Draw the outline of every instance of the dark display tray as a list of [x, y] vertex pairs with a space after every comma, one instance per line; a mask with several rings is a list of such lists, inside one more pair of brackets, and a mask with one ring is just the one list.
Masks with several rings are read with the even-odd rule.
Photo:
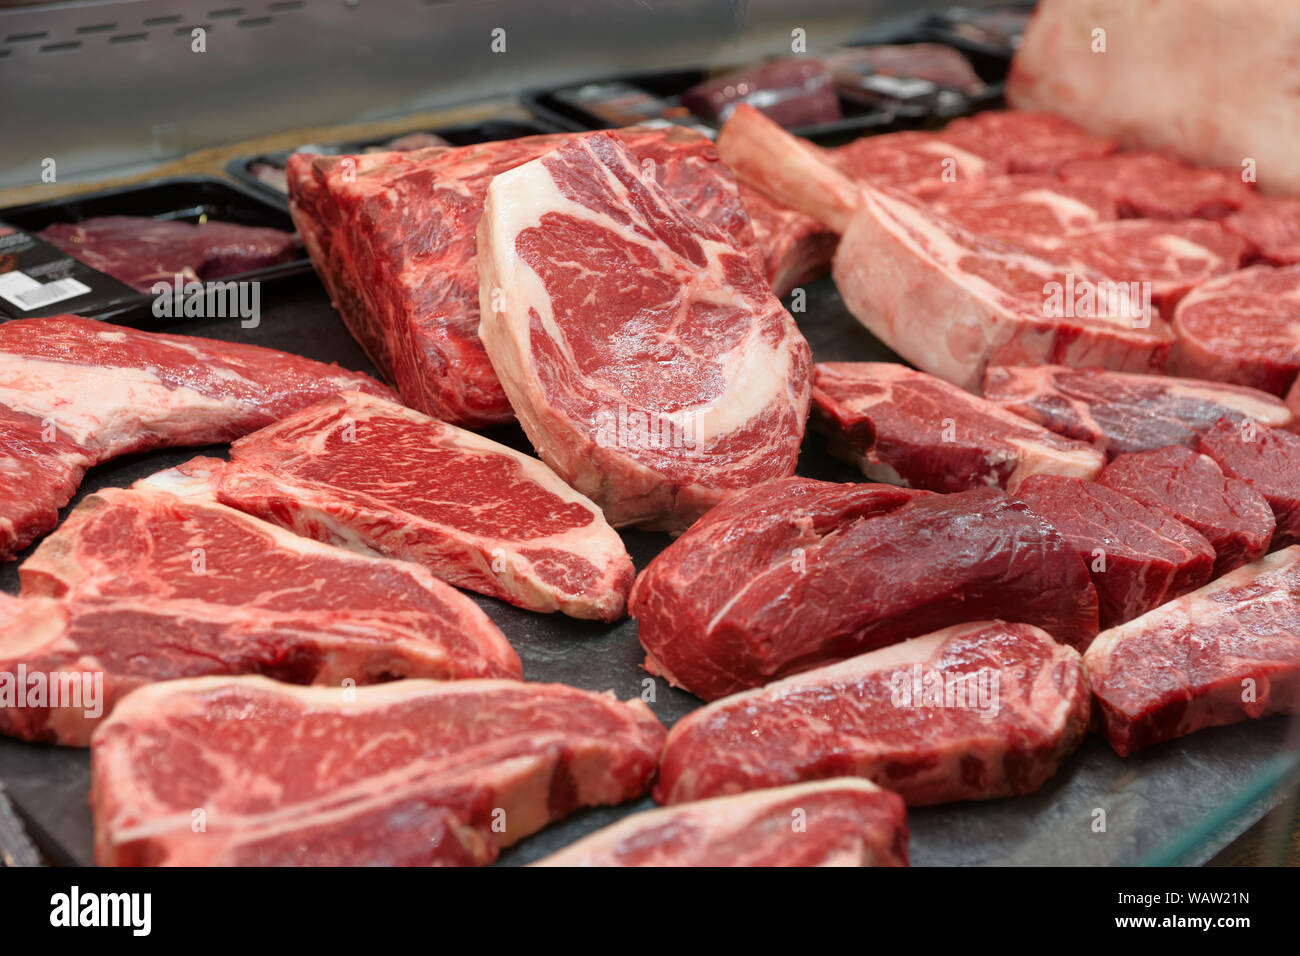
[[[293, 233], [295, 228], [286, 210], [238, 184], [207, 176], [187, 176], [150, 181], [0, 210], [0, 220], [31, 234], [57, 222], [75, 223], [100, 216], [138, 216], [164, 220], [198, 222], [202, 217], [241, 225], [267, 227]], [[107, 307], [89, 308], [84, 300], [70, 299], [53, 308], [34, 311], [32, 317], [68, 312], [134, 326], [156, 328], [159, 324], [151, 311], [154, 296], [129, 289], [105, 274], [89, 270], [128, 292]], [[294, 260], [224, 277], [221, 282], [270, 282], [311, 272], [311, 265], [305, 249], [299, 248]]]
[[316, 153], [330, 155], [357, 154], [406, 134], [425, 132], [441, 137], [453, 146], [462, 146], [485, 142], [496, 141], [564, 130], [566, 127], [549, 127], [539, 122], [509, 118], [503, 118], [442, 127], [419, 127], [399, 133], [369, 139], [344, 141], [327, 144], [305, 144], [297, 149], [291, 149], [234, 158], [226, 165], [226, 171], [246, 188], [279, 205], [287, 205], [287, 195], [258, 178], [251, 169], [262, 162], [283, 170], [291, 154], [304, 149]]
[[[910, 815], [912, 859], [918, 865], [1201, 863], [1211, 858], [1281, 800], [1276, 784], [1294, 763], [1295, 739], [1287, 743], [1289, 720], [1277, 718], [1206, 731], [1120, 760], [1101, 739], [1092, 736], [1043, 789], [1026, 797], [913, 810]], [[523, 611], [494, 600], [472, 595], [506, 634], [521, 655], [527, 680], [564, 683], [629, 698], [641, 695], [646, 678], [634, 621], [628, 619], [609, 625]], [[42, 849], [57, 863], [88, 864], [92, 858], [92, 834], [88, 807], [89, 755], [86, 751], [25, 744], [0, 737], [0, 779]], [[269, 346], [362, 371], [373, 371], [312, 278], [280, 286], [265, 301], [261, 326], [245, 331], [236, 320], [196, 320], [179, 328], [184, 332]], [[796, 316], [818, 360], [892, 360], [894, 356], [848, 315], [831, 280], [808, 285], [807, 311]], [[621, 806], [581, 811], [504, 852], [501, 866], [528, 863], [627, 814], [653, 805], [648, 798]], [[90, 472], [77, 498], [103, 486], [121, 486], [197, 454], [225, 452], [220, 448], [160, 451], [112, 461]], [[810, 477], [848, 482], [860, 477], [854, 469], [826, 455], [820, 438], [807, 438], [798, 473]], [[658, 680], [652, 710], [669, 725], [699, 705], [697, 699]], [[622, 535], [639, 570], [669, 542], [667, 535], [630, 531]], [[492, 438], [529, 451], [522, 432], [512, 426], [489, 433]], [[17, 591], [17, 562], [0, 565], [0, 585], [11, 594]], [[1099, 809], [1105, 813], [1105, 832], [1093, 830]]]

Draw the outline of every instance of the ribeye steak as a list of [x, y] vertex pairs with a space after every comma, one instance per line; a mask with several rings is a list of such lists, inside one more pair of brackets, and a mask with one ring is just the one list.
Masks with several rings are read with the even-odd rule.
[[1073, 123], [1054, 113], [1029, 110], [981, 111], [973, 116], [952, 120], [943, 131], [943, 137], [972, 152], [1002, 165], [1011, 173], [1057, 173], [1068, 161], [1107, 156], [1115, 152], [1118, 144], [1113, 139], [1091, 135]]

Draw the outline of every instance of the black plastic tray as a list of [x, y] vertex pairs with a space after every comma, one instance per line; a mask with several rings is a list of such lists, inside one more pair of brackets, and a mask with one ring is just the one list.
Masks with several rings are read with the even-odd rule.
[[[150, 181], [0, 210], [0, 219], [32, 234], [59, 221], [74, 223], [93, 217], [121, 215], [196, 222], [202, 217], [244, 225], [273, 228], [293, 234], [294, 226], [286, 210], [238, 184], [208, 176], [187, 176]], [[150, 310], [155, 297], [137, 292], [103, 308], [86, 308], [74, 299], [58, 310], [139, 327], [156, 327], [159, 323]], [[222, 281], [236, 282], [255, 281], [265, 283], [311, 272], [311, 265], [305, 249], [299, 248], [296, 259], [250, 271], [223, 277]]]
[[568, 127], [544, 125], [534, 120], [501, 118], [443, 127], [419, 127], [374, 138], [342, 141], [328, 144], [305, 144], [298, 148], [238, 157], [230, 161], [225, 168], [227, 173], [234, 178], [245, 188], [264, 198], [285, 206], [287, 202], [286, 194], [257, 178], [250, 168], [255, 164], [264, 163], [283, 169], [291, 155], [302, 150], [329, 155], [346, 155], [360, 153], [372, 147], [381, 145], [403, 135], [425, 132], [439, 136], [454, 146], [462, 146], [552, 132], [565, 131]]

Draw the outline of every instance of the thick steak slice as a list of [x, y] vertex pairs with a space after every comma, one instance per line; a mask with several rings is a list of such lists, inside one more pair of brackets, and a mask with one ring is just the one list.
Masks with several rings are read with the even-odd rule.
[[856, 183], [881, 187], [892, 187], [911, 192], [925, 192], [950, 183], [969, 183], [1005, 172], [1005, 164], [987, 160], [934, 133], [915, 131], [903, 131], [860, 138], [827, 152], [828, 159]]
[[[571, 134], [551, 134], [447, 149], [439, 148], [351, 157], [291, 156], [287, 169], [291, 212], [318, 274], [350, 331], [411, 407], [455, 424], [478, 428], [511, 421], [513, 413], [479, 339], [479, 280], [476, 262], [476, 230], [489, 184], [497, 174], [540, 157], [575, 137]], [[649, 163], [659, 184], [695, 214], [715, 225], [742, 249], [751, 249], [754, 237], [731, 175], [706, 137], [682, 127], [634, 128], [616, 131], [640, 163]]]
[[1037, 627], [990, 620], [954, 626], [715, 702], [688, 715], [675, 725], [663, 750], [654, 799], [671, 804], [801, 781], [851, 775], [863, 777], [898, 793], [910, 806], [1024, 794], [1039, 788], [1081, 742], [1088, 726], [1089, 694], [1079, 652], [1059, 644]]
[[810, 348], [762, 276], [724, 234], [674, 201], [613, 135], [597, 133], [495, 178], [488, 192], [478, 243], [482, 301], [480, 334], [523, 428], [545, 461], [573, 486], [599, 504], [613, 526], [634, 524], [679, 531], [733, 491], [793, 473], [810, 403]]
[[594, 867], [718, 867], [907, 866], [906, 804], [896, 794], [857, 778], [843, 778], [760, 790], [635, 814], [572, 844], [533, 865], [537, 866]]
[[1011, 173], [1056, 173], [1068, 161], [1108, 156], [1116, 151], [1117, 143], [1112, 139], [1092, 136], [1073, 123], [1053, 113], [1027, 110], [983, 111], [972, 116], [953, 120], [943, 131], [944, 138], [976, 154], [1003, 165]]
[[1205, 728], [1276, 714], [1300, 712], [1300, 547], [1290, 547], [1245, 566], [1135, 620], [1102, 633], [1085, 654], [1085, 663], [1106, 737], [1120, 755]]
[[1290, 432], [1258, 425], [1251, 421], [1235, 423], [1225, 419], [1218, 423], [1201, 437], [1197, 450], [1213, 459], [1227, 476], [1245, 481], [1267, 500], [1274, 513], [1276, 525], [1271, 544], [1273, 550], [1300, 542], [1300, 436]]
[[1098, 594], [1100, 627], [1107, 628], [1138, 616], [1156, 606], [1208, 582], [1217, 556], [1206, 537], [1162, 510], [1154, 509], [1116, 490], [1097, 483], [1059, 475], [1033, 475], [1021, 483], [1014, 494], [1059, 530], [1088, 567]]
[[110, 711], [121, 696], [148, 682], [204, 675], [260, 673], [293, 683], [366, 683], [402, 677], [523, 677], [519, 659], [499, 630], [473, 602], [414, 564], [361, 555], [313, 542], [203, 498], [202, 492], [179, 487], [180, 496], [161, 490], [190, 480], [180, 473], [164, 473], [134, 489], [106, 489], [87, 497], [21, 567], [22, 598], [6, 598], [0, 613], [0, 669], [10, 672], [22, 664], [30, 674], [102, 675], [98, 714], [52, 701], [41, 707], [0, 708], [0, 732], [26, 739], [86, 746], [99, 715]]
[[941, 495], [873, 484], [837, 484], [794, 478], [754, 488], [714, 509], [653, 560], [639, 576], [630, 601], [649, 670], [709, 701], [780, 677], [877, 648], [948, 625], [1001, 613], [1044, 627], [1065, 643], [1085, 647], [1097, 630], [1097, 596], [1081, 559], [1056, 530], [1021, 502], [991, 488]]
[[862, 202], [836, 252], [832, 273], [847, 307], [862, 324], [912, 364], [968, 390], [977, 391], [987, 364], [1032, 365], [1051, 363], [1142, 371], [1161, 369], [1173, 339], [1166, 323], [1138, 298], [1116, 297], [1113, 309], [1107, 295], [1084, 296], [1085, 289], [1103, 292], [1107, 279], [1059, 266], [1033, 253], [1003, 241], [969, 232], [908, 196], [865, 188]]
[[1292, 386], [1300, 369], [1300, 265], [1277, 268], [1258, 265], [1202, 283], [1181, 301], [1172, 318], [1177, 339], [1170, 361], [1170, 372], [1249, 386], [1281, 396]]
[[344, 388], [386, 396], [392, 393], [367, 376], [266, 348], [188, 336], [149, 333], [70, 315], [0, 323], [0, 559], [7, 560], [55, 525], [58, 510], [69, 502], [87, 467], [124, 454], [171, 446], [197, 446], [231, 440]]
[[1102, 188], [1085, 185], [1067, 185], [1054, 176], [1042, 174], [1012, 174], [984, 180], [943, 181], [913, 192], [943, 216], [972, 232], [1022, 243], [1038, 237], [1055, 238], [1117, 219], [1118, 211], [1114, 199]]
[[762, 254], [767, 277], [775, 295], [782, 298], [799, 285], [819, 278], [828, 271], [839, 237], [811, 217], [783, 206], [760, 191], [742, 183], [740, 187], [740, 195], [751, 222], [757, 247]]
[[1211, 458], [1185, 447], [1170, 446], [1149, 451], [1121, 455], [1105, 467], [1098, 481], [1151, 507], [1163, 510], [1203, 534], [1214, 548], [1217, 556], [1211, 578], [1217, 578], [1262, 556], [1268, 549], [1275, 526], [1275, 519], [1267, 500], [1249, 484], [1236, 478], [1227, 477]]
[[1266, 262], [1277, 266], [1300, 265], [1300, 198], [1281, 198], [1254, 196], [1243, 208], [1222, 220], [1225, 228], [1252, 243]]
[[239, 440], [231, 448], [232, 463], [222, 472], [218, 497], [224, 503], [318, 540], [419, 563], [443, 580], [538, 612], [561, 611], [574, 617], [613, 620], [622, 617], [635, 572], [621, 540], [592, 502], [573, 490], [540, 461], [482, 437], [391, 402], [356, 393], [342, 393]]
[[989, 367], [984, 375], [983, 397], [1058, 434], [1091, 443], [1112, 457], [1125, 453], [1146, 451], [1173, 445], [1194, 447], [1200, 435], [1212, 427], [1220, 418], [1247, 419], [1277, 427], [1291, 427], [1296, 415], [1273, 395], [1242, 386], [1167, 376], [1120, 373], [1097, 369], [1074, 369], [1061, 366], [1016, 367]]
[[1024, 478], [1035, 473], [1063, 474], [1094, 479], [1106, 461], [1101, 452], [1087, 444], [1066, 439], [933, 376], [893, 363], [821, 363], [814, 368], [814, 426], [829, 436], [833, 453], [857, 464], [868, 478], [939, 492], [950, 492], [989, 486], [1012, 489]]
[[1108, 190], [1118, 203], [1121, 216], [1149, 219], [1183, 220], [1192, 218], [1221, 219], [1240, 208], [1251, 199], [1252, 192], [1236, 172], [1224, 169], [1195, 168], [1177, 159], [1155, 152], [1131, 151], [1098, 158], [1082, 158], [1066, 163], [1059, 171], [1065, 182], [1099, 186]]
[[[582, 806], [617, 804], [642, 794], [650, 784], [665, 732], [645, 704], [559, 685], [501, 681], [408, 681], [351, 690], [294, 687], [256, 677], [198, 679], [154, 685], [130, 695], [96, 735], [92, 752], [92, 796], [96, 862], [101, 865], [469, 865], [489, 863], [506, 847]], [[196, 808], [204, 813], [206, 831], [191, 828]]]
[[1197, 285], [1210, 278], [1238, 270], [1252, 249], [1250, 243], [1225, 229], [1218, 223], [1205, 220], [1166, 221], [1131, 219], [1103, 223], [1063, 236], [1032, 239], [1032, 248], [1050, 260], [1083, 271], [1104, 275], [1114, 280], [1150, 283], [1153, 303], [1166, 315], [1171, 314], [1178, 301]]

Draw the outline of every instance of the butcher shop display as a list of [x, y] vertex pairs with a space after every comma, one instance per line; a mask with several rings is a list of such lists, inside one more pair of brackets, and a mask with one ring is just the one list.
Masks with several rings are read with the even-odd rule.
[[[491, 15], [432, 0], [398, 22], [380, 5], [307, 14], [294, 4], [146, 19], [88, 4], [1, 4], [0, 83], [15, 93], [0, 157], [0, 871], [15, 867], [790, 867], [1123, 866], [1285, 861], [1300, 747], [1300, 16], [1283, 0], [1050, 0], [878, 10], [832, 0], [788, 22], [769, 4], [630, 4], [615, 16], [601, 4], [503, 3]], [[264, 901], [309, 926], [423, 915], [370, 875], [346, 887], [348, 915], [317, 917], [294, 893], [325, 899], [306, 874]], [[1002, 913], [1092, 899], [1086, 925], [1200, 904], [1133, 893], [1076, 894], [1064, 875], [1023, 901], [996, 879]], [[50, 925], [116, 925], [60, 915], [59, 892], [96, 900], [128, 875], [66, 877], [53, 868]], [[861, 873], [874, 904], [937, 899], [905, 872]], [[428, 886], [422, 899], [477, 927], [465, 890]], [[198, 926], [179, 882], [155, 912]], [[976, 890], [936, 895], [954, 927]], [[245, 929], [235, 898], [216, 895], [211, 909]], [[228, 287], [257, 305], [229, 311], [211, 289]], [[1184, 920], [1240, 917], [1235, 900]]]

